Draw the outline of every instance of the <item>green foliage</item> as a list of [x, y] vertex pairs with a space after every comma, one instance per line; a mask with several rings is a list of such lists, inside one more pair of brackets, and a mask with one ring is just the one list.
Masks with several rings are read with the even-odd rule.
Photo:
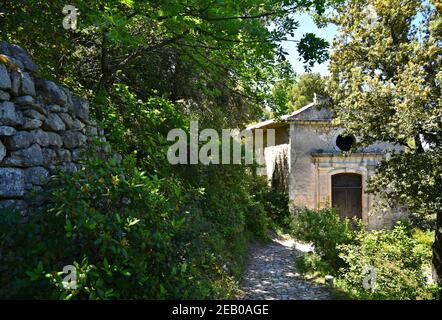
[[433, 260], [439, 277], [442, 276], [442, 204], [441, 192], [442, 180], [440, 161], [442, 153], [441, 133], [442, 129], [441, 71], [442, 35], [440, 28], [442, 17], [442, 4], [440, 0], [412, 0], [408, 1], [396, 0], [364, 0], [358, 1], [348, 0], [343, 3], [334, 19], [340, 31], [340, 36], [336, 39], [331, 58], [329, 91], [332, 95], [337, 117], [349, 133], [359, 136], [361, 145], [368, 145], [376, 141], [391, 142], [403, 147], [405, 151], [383, 162], [372, 181], [373, 190], [386, 190], [389, 201], [407, 205], [410, 210], [419, 215], [438, 216], [436, 230]]
[[[1, 297], [77, 298], [228, 298], [234, 294], [237, 278], [242, 272], [248, 239], [252, 236], [265, 239], [269, 221], [266, 209], [275, 217], [286, 216], [286, 195], [273, 196], [257, 182], [247, 166], [171, 166], [166, 160], [166, 133], [173, 128], [187, 129], [189, 119], [197, 119], [207, 127], [241, 127], [262, 114], [262, 102], [267, 98], [272, 82], [292, 76], [291, 68], [284, 58], [281, 42], [298, 27], [293, 13], [311, 9], [321, 16], [329, 1], [247, 1], [240, 4], [235, 1], [106, 1], [71, 1], [80, 11], [78, 30], [63, 30], [63, 6], [50, 1], [6, 2], [0, 10], [2, 14], [0, 33], [2, 39], [18, 44], [29, 51], [40, 68], [39, 75], [60, 82], [92, 101], [92, 111], [99, 121], [113, 150], [123, 155], [124, 167], [102, 160], [89, 160], [77, 174], [61, 174], [52, 183], [48, 198], [52, 201], [22, 224], [18, 215], [0, 214], [1, 256], [5, 258], [7, 270], [1, 270]], [[326, 43], [308, 35], [299, 48], [305, 58], [321, 60]], [[67, 291], [62, 289], [60, 271], [65, 264], [75, 265], [79, 274], [79, 290]]]
[[[52, 183], [47, 197], [52, 202], [30, 216], [24, 225], [17, 213], [2, 213], [0, 223], [2, 238], [1, 254], [8, 268], [2, 274], [2, 288], [0, 296], [10, 298], [118, 299], [205, 298], [224, 298], [235, 294], [236, 285], [234, 279], [240, 275], [243, 269], [248, 234], [265, 239], [268, 221], [262, 206], [248, 194], [247, 185], [227, 186], [219, 178], [217, 183], [207, 183], [207, 189], [183, 188], [181, 181], [148, 176], [137, 170], [133, 160], [128, 158], [122, 168], [113, 161], [91, 160], [78, 172], [71, 174], [60, 173]], [[61, 272], [64, 265], [73, 265], [77, 267], [79, 281], [77, 290], [64, 290], [61, 282], [64, 276]]]
[[319, 73], [307, 73], [300, 76], [299, 77], [294, 85], [289, 88], [288, 93], [288, 108], [290, 113], [296, 110], [305, 106], [314, 101], [314, 95], [316, 94], [320, 97], [326, 97], [325, 80]]
[[[315, 34], [311, 33], [307, 33], [300, 41], [297, 46], [300, 55], [303, 59], [306, 64], [306, 70], [310, 71], [316, 61], [319, 63], [325, 62], [329, 58], [328, 49], [328, 42], [323, 39], [318, 38]], [[312, 44], [314, 45], [312, 49]]]
[[428, 283], [428, 279], [431, 275], [431, 263], [432, 243], [434, 239], [434, 231], [424, 231], [399, 223], [391, 230], [366, 231], [360, 223], [356, 231], [348, 219], [341, 220], [334, 210], [326, 208], [318, 211], [304, 209], [297, 212], [292, 225], [292, 232], [298, 239], [313, 243], [315, 251], [306, 253], [296, 261], [297, 269], [306, 276], [313, 277], [323, 277], [329, 274], [335, 275], [335, 290], [336, 294], [345, 298], [362, 299], [433, 299], [438, 297], [438, 285]]
[[[154, 90], [175, 102], [181, 99], [191, 100], [197, 102], [192, 109], [201, 116], [208, 115], [207, 102], [237, 111], [242, 110], [242, 115], [225, 112], [233, 123], [254, 114], [257, 106], [245, 102], [244, 95], [256, 102], [263, 102], [273, 81], [289, 76], [291, 72], [285, 60], [282, 42], [299, 27], [294, 14], [306, 10], [322, 14], [328, 4], [327, 0], [307, 1], [285, 1], [279, 0], [247, 1], [240, 4], [235, 1], [154, 1], [148, 0], [130, 1], [108, 0], [105, 5], [99, 0], [74, 0], [70, 2], [80, 12], [77, 30], [63, 30], [63, 4], [39, 0], [6, 2], [0, 10], [4, 17], [0, 30], [2, 39], [13, 41], [29, 49], [42, 69], [43, 74], [63, 82], [92, 97], [103, 89], [107, 91], [117, 82], [128, 84], [138, 93], [151, 94]], [[311, 63], [323, 61], [328, 43], [308, 33], [300, 43], [299, 50], [305, 60]], [[100, 118], [103, 111], [96, 105], [96, 111]]]
[[273, 222], [282, 227], [287, 227], [289, 222], [290, 215], [289, 206], [289, 200], [288, 193], [284, 191], [278, 190], [274, 188], [270, 187], [261, 194], [257, 194], [260, 198], [260, 202], [263, 204], [268, 216]]
[[[51, 202], [47, 207], [30, 215], [27, 223], [21, 225], [20, 221], [0, 222], [4, 239], [2, 250], [8, 265], [7, 277], [2, 277], [2, 297], [62, 298], [86, 298], [93, 299], [122, 298], [167, 298], [192, 296], [199, 285], [193, 281], [189, 282], [192, 271], [192, 266], [187, 267], [186, 261], [181, 259], [173, 238], [183, 225], [184, 219], [178, 213], [165, 189], [172, 191], [174, 186], [156, 177], [149, 177], [132, 166], [124, 170], [113, 161], [90, 160], [84, 168], [73, 174], [61, 174], [53, 181], [48, 196]], [[62, 277], [60, 273], [64, 265], [78, 265], [79, 286], [77, 290], [63, 290], [61, 283]], [[13, 218], [2, 214], [2, 220]], [[11, 229], [11, 222], [16, 227]]]
[[272, 90], [272, 102], [276, 115], [287, 114], [297, 110], [313, 102], [315, 93], [320, 97], [327, 98], [328, 96], [326, 89], [326, 79], [322, 77], [319, 73], [305, 73], [296, 78], [294, 81], [288, 80], [283, 80], [276, 83]]
[[[287, 184], [288, 180], [287, 156], [281, 155], [275, 162], [272, 178], [270, 182], [265, 178], [261, 176], [255, 176], [251, 191], [254, 196], [254, 198], [260, 205], [265, 213], [265, 216], [268, 221], [267, 223], [261, 223], [261, 225], [265, 225], [267, 229], [269, 224], [276, 228], [287, 228], [289, 223], [290, 217], [289, 205], [288, 186]], [[265, 233], [267, 236], [267, 230], [263, 230]], [[264, 221], [264, 214], [263, 217], [260, 221]]]
[[339, 257], [338, 245], [353, 243], [355, 239], [355, 230], [351, 221], [347, 219], [342, 220], [334, 208], [324, 208], [318, 211], [306, 209], [300, 209], [295, 212], [291, 225], [291, 232], [293, 236], [302, 241], [310, 242], [313, 244], [315, 251], [328, 266], [336, 273], [342, 265], [342, 261]]
[[[252, 189], [252, 194], [254, 194], [254, 199], [261, 205], [263, 210], [266, 214], [266, 218], [259, 219], [263, 221], [265, 219], [269, 221], [266, 223], [261, 223], [261, 225], [265, 225], [267, 229], [270, 223], [280, 227], [287, 227], [290, 216], [288, 194], [286, 190], [280, 189], [270, 185], [269, 184], [266, 178], [256, 176]], [[267, 230], [264, 231], [267, 235]]]
[[270, 118], [276, 117], [284, 115], [288, 113], [288, 106], [289, 100], [288, 93], [289, 89], [292, 85], [293, 81], [290, 79], [288, 80], [283, 80], [279, 81], [274, 85], [272, 89], [272, 93], [270, 101], [272, 112], [267, 116]]
[[428, 263], [428, 268], [430, 269], [431, 268], [431, 264], [429, 263], [432, 255], [432, 251], [431, 248], [434, 241], [434, 234], [435, 232], [431, 230], [427, 230], [425, 231], [421, 229], [417, 228], [414, 228], [411, 230], [411, 234], [412, 238], [416, 241], [416, 250], [420, 251]]
[[[406, 231], [405, 227], [399, 224], [391, 231], [384, 230], [368, 232], [362, 231], [358, 233], [356, 244], [340, 245], [340, 257], [346, 262], [346, 267], [340, 270], [340, 284], [352, 297], [366, 299], [433, 299], [438, 286], [428, 286], [424, 271], [431, 255], [431, 246], [428, 240], [428, 236], [418, 231], [412, 236]], [[364, 283], [369, 276], [371, 286], [364, 287]], [[421, 244], [414, 238], [420, 239]]]
[[160, 174], [164, 176], [168, 174], [170, 170], [167, 160], [167, 149], [171, 144], [166, 140], [168, 131], [175, 128], [186, 128], [185, 117], [180, 114], [172, 103], [164, 98], [156, 97], [150, 97], [145, 100], [140, 99], [137, 95], [130, 90], [128, 86], [121, 84], [116, 84], [108, 96], [97, 96], [94, 104], [100, 104], [104, 111], [103, 115], [102, 126], [106, 133], [108, 140], [111, 144], [114, 151], [127, 155], [133, 154], [137, 161], [136, 165], [141, 167], [150, 174]]
[[336, 272], [330, 265], [327, 261], [324, 260], [321, 256], [314, 252], [307, 252], [296, 260], [295, 264], [298, 271], [304, 276], [309, 278], [322, 277], [333, 274]]

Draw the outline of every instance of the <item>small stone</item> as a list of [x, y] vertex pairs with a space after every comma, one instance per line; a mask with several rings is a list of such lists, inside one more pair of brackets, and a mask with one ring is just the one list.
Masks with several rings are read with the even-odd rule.
[[55, 131], [64, 131], [66, 128], [64, 123], [61, 119], [57, 114], [51, 113], [53, 114], [49, 114], [49, 115], [45, 121], [43, 127], [43, 129]]
[[81, 154], [81, 150], [77, 148], [71, 150], [72, 160], [74, 161], [78, 161], [80, 158]]
[[27, 95], [35, 96], [36, 95], [35, 86], [33, 81], [30, 75], [26, 72], [22, 72], [21, 74], [20, 72], [21, 78], [21, 89], [19, 92], [20, 94]]
[[15, 166], [26, 167], [39, 166], [43, 164], [43, 156], [41, 148], [38, 144], [34, 144], [27, 149], [23, 149], [13, 152], [9, 158], [4, 159], [5, 164]]
[[23, 122], [23, 118], [21, 113], [17, 111], [13, 103], [11, 102], [6, 101], [1, 103], [0, 104], [0, 118], [2, 123], [6, 125], [12, 125], [10, 126], [21, 125]]
[[34, 73], [38, 71], [38, 66], [29, 58], [30, 59], [25, 59], [23, 62], [26, 70], [30, 72]]
[[89, 102], [86, 100], [76, 96], [73, 96], [72, 99], [73, 104], [72, 106], [72, 110], [73, 114], [82, 120], [87, 120], [89, 117]]
[[75, 164], [71, 162], [67, 163], [65, 163], [60, 166], [60, 171], [70, 173], [76, 172], [78, 170]]
[[63, 141], [60, 135], [54, 132], [47, 132], [48, 141], [48, 145], [53, 146], [62, 147], [63, 145]]
[[71, 153], [69, 150], [65, 149], [57, 149], [56, 152], [60, 161], [63, 162], [70, 162], [72, 160]]
[[16, 133], [16, 129], [12, 127], [8, 126], [0, 126], [0, 136], [11, 136], [15, 134]]
[[11, 79], [9, 75], [8, 71], [6, 67], [3, 63], [0, 63], [0, 89], [11, 89], [12, 83], [11, 84]]
[[0, 163], [3, 160], [6, 155], [6, 149], [2, 142], [0, 140]]
[[25, 118], [24, 119], [24, 123], [22, 127], [27, 130], [33, 129], [37, 129], [37, 128], [41, 127], [42, 123], [42, 121], [37, 119]]
[[31, 72], [37, 72], [38, 68], [36, 64], [32, 61], [32, 59], [28, 53], [23, 49], [19, 46], [14, 44], [10, 44], [9, 50], [14, 57], [18, 60], [20, 60], [24, 66], [25, 69]]
[[28, 109], [23, 111], [23, 115], [28, 117], [31, 118], [40, 120], [44, 121], [46, 118], [46, 116], [45, 116], [39, 112], [33, 109]]
[[45, 168], [41, 167], [31, 167], [33, 168], [26, 169], [25, 172], [26, 182], [35, 185], [40, 185], [38, 186], [44, 185], [48, 182], [50, 177], [49, 173]]
[[53, 104], [52, 105], [48, 105], [47, 108], [49, 112], [52, 112], [57, 113], [61, 111], [61, 107], [59, 105]]
[[[43, 159], [43, 165], [47, 167], [48, 167], [52, 166], [58, 162], [58, 158], [56, 152], [52, 149], [48, 148], [44, 148], [42, 149]], [[51, 173], [56, 173], [53, 171], [51, 171]]]
[[58, 166], [54, 165], [47, 165], [46, 167], [51, 175], [55, 175], [58, 174]]
[[6, 144], [9, 150], [16, 150], [20, 149], [27, 148], [34, 142], [34, 138], [33, 136], [30, 132], [24, 131], [19, 131], [14, 135], [6, 139]]
[[25, 189], [25, 178], [24, 171], [20, 169], [16, 168], [0, 168], [0, 198], [15, 197], [19, 197], [24, 195]]
[[0, 100], [7, 101], [11, 100], [10, 99], [10, 95], [9, 93], [2, 90], [0, 90]]
[[65, 105], [65, 110], [62, 112], [66, 112], [71, 109], [72, 109], [73, 104], [72, 95], [69, 89], [65, 87], [62, 86], [60, 87], [66, 95], [67, 97], [67, 103]]
[[87, 141], [87, 137], [79, 132], [67, 131], [63, 133], [62, 134], [63, 142], [66, 148], [70, 148], [69, 149], [84, 145]]
[[11, 92], [13, 96], [18, 96], [19, 94], [19, 92], [21, 80], [20, 74], [16, 71], [12, 71], [11, 74], [12, 85], [11, 88]]
[[8, 209], [10, 210], [17, 211], [21, 214], [23, 215], [26, 214], [27, 210], [27, 206], [26, 201], [22, 200], [14, 199], [9, 199], [5, 200], [1, 200], [0, 203], [0, 210], [4, 210]]
[[63, 90], [60, 89], [54, 82], [45, 80], [40, 80], [36, 82], [38, 88], [49, 103], [52, 103], [57, 104], [63, 106], [67, 103], [67, 97]]
[[79, 120], [77, 119], [76, 118], [73, 122], [71, 129], [77, 131], [83, 130], [85, 128], [85, 124]]
[[24, 69], [24, 64], [18, 59], [17, 58], [13, 57], [9, 54], [10, 55], [1, 54], [0, 56], [7, 59], [11, 65], [15, 66], [17, 69], [22, 70]]
[[60, 113], [59, 115], [60, 117], [63, 121], [68, 129], [72, 129], [74, 122], [72, 118], [69, 114], [65, 113]]
[[49, 133], [44, 131], [40, 129], [32, 131], [31, 132], [34, 138], [34, 141], [40, 145], [40, 146], [45, 147], [49, 145], [50, 141], [49, 137]]
[[[21, 109], [30, 110], [34, 110], [45, 116], [49, 113], [46, 109], [44, 104], [37, 100], [35, 100], [30, 96], [25, 96], [23, 96], [28, 98], [26, 98], [18, 99], [18, 104], [17, 102], [17, 98], [15, 101], [19, 107]], [[44, 119], [39, 119], [42, 120]]]
[[35, 100], [32, 96], [28, 95], [23, 95], [25, 96], [21, 96], [14, 99], [14, 101], [17, 105], [24, 106], [34, 106], [35, 104]]
[[96, 136], [98, 135], [98, 131], [96, 126], [87, 126], [86, 129], [87, 135], [90, 136]]

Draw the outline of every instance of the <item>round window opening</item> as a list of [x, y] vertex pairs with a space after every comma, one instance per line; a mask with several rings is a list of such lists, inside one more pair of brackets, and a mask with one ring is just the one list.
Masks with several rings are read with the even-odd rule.
[[350, 151], [352, 147], [355, 143], [355, 138], [352, 136], [347, 136], [339, 135], [336, 140], [336, 146], [342, 151]]

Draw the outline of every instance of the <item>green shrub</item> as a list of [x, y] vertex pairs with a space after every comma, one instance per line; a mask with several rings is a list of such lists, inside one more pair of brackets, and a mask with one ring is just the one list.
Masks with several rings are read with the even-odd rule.
[[297, 271], [298, 271], [305, 276], [316, 278], [314, 277], [322, 277], [326, 275], [332, 274], [335, 272], [332, 268], [321, 256], [314, 252], [308, 252], [301, 256], [297, 258], [295, 263]]
[[339, 257], [338, 245], [353, 243], [355, 238], [355, 231], [352, 223], [349, 219], [342, 220], [334, 208], [325, 208], [320, 210], [299, 209], [294, 214], [290, 227], [291, 232], [294, 237], [302, 241], [311, 242], [315, 248], [315, 252], [321, 257], [322, 261], [328, 265], [330, 270], [337, 271], [342, 265], [342, 261]]
[[[50, 183], [46, 197], [49, 203], [32, 214], [24, 224], [19, 214], [12, 212], [0, 214], [0, 255], [5, 269], [0, 269], [0, 296], [4, 298], [123, 299], [154, 299], [173, 298], [177, 299], [228, 298], [236, 294], [237, 286], [236, 281], [242, 273], [246, 260], [248, 236], [265, 239], [269, 221], [262, 206], [249, 191], [254, 181], [241, 166], [197, 168], [200, 188], [195, 188], [179, 179], [148, 176], [136, 169], [134, 157], [126, 157], [122, 167], [113, 161], [96, 159], [87, 161], [82, 169], [74, 173], [61, 173]], [[62, 285], [62, 270], [65, 265], [76, 265], [78, 276], [78, 290], [65, 290]], [[227, 173], [233, 179], [227, 183], [223, 178]]]
[[270, 219], [280, 226], [284, 227], [288, 227], [289, 223], [290, 214], [289, 207], [289, 200], [288, 193], [271, 188], [269, 189], [264, 196], [264, 205], [267, 213]]
[[280, 227], [288, 227], [290, 219], [289, 203], [289, 199], [288, 194], [285, 190], [271, 186], [269, 186], [267, 179], [261, 176], [255, 176], [252, 188], [252, 192], [255, 196], [254, 195], [255, 200], [261, 204], [268, 218], [268, 222], [275, 224]]
[[[236, 295], [237, 281], [245, 266], [248, 240], [252, 237], [266, 240], [269, 221], [265, 207], [261, 200], [267, 189], [251, 172], [250, 167], [238, 165], [212, 165], [172, 166], [166, 161], [167, 148], [171, 143], [165, 137], [171, 128], [186, 128], [189, 119], [180, 114], [172, 103], [162, 98], [140, 99], [125, 86], [116, 85], [108, 95], [99, 96], [95, 102], [102, 106], [104, 113], [101, 125], [105, 130], [112, 149], [124, 155], [123, 166], [111, 161], [91, 159], [85, 163], [83, 169], [73, 174], [61, 173], [54, 178], [47, 190], [46, 198], [49, 202], [29, 216], [26, 222], [16, 213], [0, 213], [0, 297], [4, 298], [123, 299], [180, 299], [229, 298]], [[79, 285], [77, 290], [64, 290], [62, 280], [65, 275], [61, 273], [64, 265], [76, 265]]]
[[340, 284], [353, 298], [372, 299], [428, 299], [433, 297], [433, 286], [428, 286], [424, 272], [424, 267], [428, 259], [428, 252], [408, 233], [403, 225], [399, 224], [392, 230], [384, 230], [368, 232], [360, 231], [357, 236], [357, 243], [341, 245], [338, 249], [341, 251], [340, 256], [347, 265], [340, 270]]
[[262, 204], [257, 202], [253, 202], [250, 206], [246, 216], [246, 227], [249, 232], [256, 238], [260, 240], [265, 241], [269, 240], [268, 231], [270, 224], [269, 218]]
[[[180, 256], [180, 252], [173, 240], [185, 222], [176, 209], [175, 204], [163, 190], [175, 187], [155, 177], [148, 177], [136, 169], [124, 170], [113, 161], [91, 160], [83, 169], [73, 174], [61, 174], [53, 181], [48, 194], [51, 203], [30, 216], [26, 224], [20, 223], [17, 215], [1, 215], [2, 241], [1, 252], [8, 269], [2, 276], [1, 296], [19, 298], [167, 298], [193, 296], [198, 289], [198, 283], [190, 282], [193, 270]], [[65, 265], [76, 265], [78, 274], [78, 290], [63, 290], [61, 281], [63, 276], [60, 272]]]

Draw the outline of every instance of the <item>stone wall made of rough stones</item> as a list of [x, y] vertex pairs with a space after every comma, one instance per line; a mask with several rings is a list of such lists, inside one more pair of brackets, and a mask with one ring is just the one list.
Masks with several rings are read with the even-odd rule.
[[32, 189], [41, 190], [48, 183], [49, 177], [58, 170], [77, 171], [79, 157], [81, 148], [91, 142], [94, 137], [102, 136], [102, 132], [98, 129], [95, 121], [90, 118], [88, 101], [71, 94], [69, 90], [50, 81], [42, 79], [37, 76], [38, 67], [32, 60], [28, 53], [18, 46], [1, 41], [0, 46], [0, 209], [11, 207], [21, 210], [26, 210], [28, 203], [26, 197]]

